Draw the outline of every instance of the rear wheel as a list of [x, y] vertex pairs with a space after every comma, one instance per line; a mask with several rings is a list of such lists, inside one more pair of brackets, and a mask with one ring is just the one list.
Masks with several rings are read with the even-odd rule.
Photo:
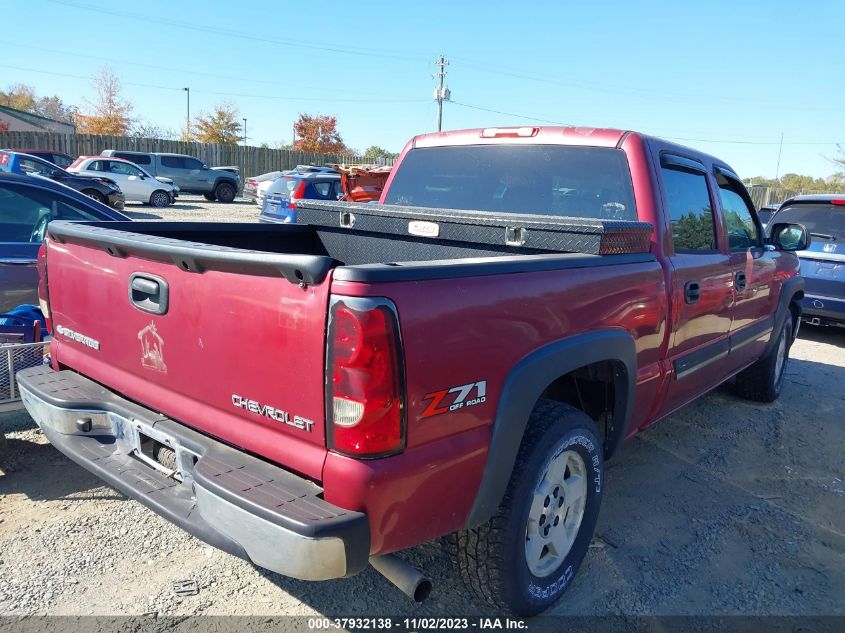
[[735, 380], [735, 389], [738, 395], [744, 398], [760, 402], [772, 402], [779, 397], [785, 377], [785, 371], [789, 356], [789, 352], [793, 339], [793, 320], [791, 312], [787, 312], [783, 325], [777, 333], [773, 346], [765, 356], [738, 374]]
[[156, 190], [151, 194], [150, 199], [150, 205], [157, 208], [161, 208], [165, 207], [169, 205], [171, 201], [170, 195], [166, 192], [162, 190]]
[[215, 194], [211, 193], [204, 193], [203, 196], [206, 200], [210, 201], [214, 201], [217, 199], [216, 198]]
[[535, 408], [519, 451], [505, 496], [494, 516], [479, 527], [462, 531], [450, 537], [449, 546], [465, 584], [477, 597], [498, 609], [524, 616], [532, 616], [550, 607], [566, 590], [585, 556], [596, 524], [602, 496], [603, 466], [602, 446], [592, 420], [584, 413], [566, 404], [543, 400]]
[[103, 194], [95, 190], [89, 190], [83, 190], [82, 193], [87, 196], [103, 204], [107, 204], [107, 200]]
[[214, 192], [216, 198], [219, 202], [226, 203], [230, 203], [234, 200], [236, 192], [235, 187], [230, 183], [223, 182], [217, 185]]

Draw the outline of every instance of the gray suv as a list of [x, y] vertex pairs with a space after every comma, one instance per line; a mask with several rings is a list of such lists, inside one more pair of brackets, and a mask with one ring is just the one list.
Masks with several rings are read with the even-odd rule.
[[226, 203], [232, 202], [241, 187], [240, 176], [229, 168], [210, 168], [197, 158], [185, 155], [165, 153], [151, 153], [115, 150], [104, 150], [100, 155], [120, 158], [133, 162], [156, 177], [165, 177], [172, 180], [180, 189], [182, 193], [190, 193], [201, 194], [209, 201], [217, 200]]

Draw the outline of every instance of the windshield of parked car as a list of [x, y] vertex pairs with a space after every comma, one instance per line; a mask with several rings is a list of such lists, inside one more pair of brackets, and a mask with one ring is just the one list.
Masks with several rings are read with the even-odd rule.
[[399, 205], [608, 219], [636, 220], [637, 216], [630, 174], [624, 152], [611, 148], [577, 147], [546, 145], [478, 145], [473, 146], [422, 148], [411, 150], [402, 161], [390, 186], [384, 203]]
[[771, 218], [771, 224], [786, 223], [803, 224], [814, 239], [833, 241], [845, 241], [845, 206], [820, 203], [822, 204], [799, 204], [788, 206], [778, 211], [776, 215]]

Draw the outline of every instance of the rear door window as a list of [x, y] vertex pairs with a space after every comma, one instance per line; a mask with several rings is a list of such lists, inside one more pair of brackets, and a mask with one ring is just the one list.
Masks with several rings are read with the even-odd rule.
[[636, 220], [637, 216], [629, 168], [624, 153], [616, 148], [572, 147], [553, 145], [477, 145], [472, 146], [421, 148], [411, 150], [399, 166], [385, 200], [387, 204], [429, 207], [606, 219]]
[[109, 161], [109, 172], [111, 173], [130, 176], [139, 176], [142, 172], [135, 166], [124, 162], [116, 161]]
[[150, 165], [152, 161], [151, 160], [151, 156], [147, 154], [140, 154], [125, 152], [117, 152], [113, 155], [117, 158], [121, 158], [129, 161], [139, 165]]
[[176, 169], [181, 169], [185, 168], [183, 158], [178, 156], [161, 156], [161, 162], [162, 166], [169, 168]]

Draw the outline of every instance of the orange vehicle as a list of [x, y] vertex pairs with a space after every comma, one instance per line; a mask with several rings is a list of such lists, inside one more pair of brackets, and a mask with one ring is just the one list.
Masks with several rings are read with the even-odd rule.
[[343, 199], [354, 202], [361, 202], [378, 201], [388, 178], [392, 170], [392, 166], [366, 165], [331, 165], [341, 176]]

